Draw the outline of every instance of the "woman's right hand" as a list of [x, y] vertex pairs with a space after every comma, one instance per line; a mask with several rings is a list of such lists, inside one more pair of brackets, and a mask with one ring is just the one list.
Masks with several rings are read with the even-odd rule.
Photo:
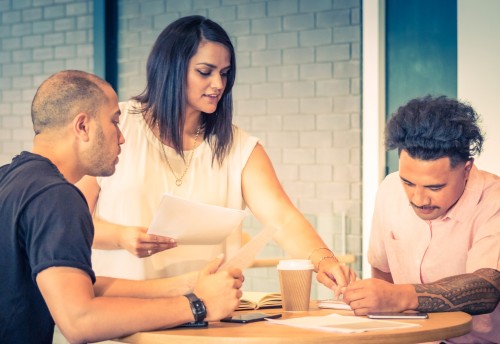
[[176, 247], [178, 246], [174, 239], [168, 237], [151, 234], [147, 234], [147, 228], [141, 227], [125, 227], [121, 232], [118, 244], [121, 248], [140, 258], [148, 257], [159, 252]]

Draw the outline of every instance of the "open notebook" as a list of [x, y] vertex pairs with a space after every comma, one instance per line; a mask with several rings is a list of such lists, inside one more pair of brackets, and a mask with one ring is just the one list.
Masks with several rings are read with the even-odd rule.
[[277, 292], [275, 293], [265, 292], [243, 291], [242, 297], [240, 300], [240, 304], [237, 310], [250, 310], [264, 308], [277, 308], [282, 306], [282, 301], [281, 294]]

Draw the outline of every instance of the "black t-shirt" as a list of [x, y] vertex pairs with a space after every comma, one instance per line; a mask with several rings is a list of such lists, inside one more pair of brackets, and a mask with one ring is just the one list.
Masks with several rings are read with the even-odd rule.
[[84, 270], [95, 283], [95, 277], [91, 265], [91, 246], [93, 238], [93, 225], [86, 201], [80, 191], [66, 180], [58, 170], [48, 159], [32, 153], [23, 152], [14, 158], [11, 164], [0, 167], [0, 343], [51, 343], [54, 329], [54, 322], [36, 283], [37, 274], [47, 268], [57, 266], [71, 267]]

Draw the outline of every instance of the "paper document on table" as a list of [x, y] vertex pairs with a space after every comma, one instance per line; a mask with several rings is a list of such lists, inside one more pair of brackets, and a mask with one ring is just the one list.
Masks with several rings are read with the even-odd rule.
[[164, 194], [157, 211], [148, 230], [148, 234], [153, 234], [170, 237], [176, 240], [178, 244], [185, 245], [212, 245], [221, 243], [236, 228], [240, 225], [247, 212], [239, 209], [234, 209], [192, 201], [168, 194]]
[[276, 229], [270, 226], [268, 226], [263, 229], [246, 244], [238, 250], [234, 256], [225, 262], [223, 264], [219, 269], [222, 269], [230, 267], [235, 267], [243, 270], [251, 266], [256, 256], [273, 236]]
[[331, 315], [321, 316], [297, 317], [283, 320], [273, 319], [265, 319], [268, 321], [277, 324], [309, 329], [313, 329], [333, 332], [348, 333], [353, 333], [380, 330], [390, 330], [415, 327], [419, 327], [422, 326], [418, 324], [381, 320], [374, 320], [363, 317], [351, 316], [344, 316], [337, 314], [329, 314]]

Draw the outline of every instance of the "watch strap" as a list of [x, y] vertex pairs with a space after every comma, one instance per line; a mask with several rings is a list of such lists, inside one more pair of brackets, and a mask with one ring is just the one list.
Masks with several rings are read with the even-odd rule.
[[189, 293], [185, 295], [184, 295], [189, 301], [192, 312], [194, 316], [194, 321], [196, 322], [200, 322], [204, 320], [206, 316], [206, 309], [205, 305], [202, 300], [197, 297], [194, 293]]

